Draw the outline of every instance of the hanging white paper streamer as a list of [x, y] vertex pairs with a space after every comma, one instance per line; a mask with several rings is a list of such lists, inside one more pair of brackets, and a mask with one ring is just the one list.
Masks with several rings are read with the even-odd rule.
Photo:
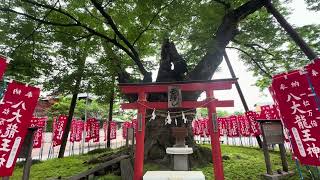
[[177, 119], [175, 117], [175, 123], [177, 127]]
[[154, 120], [155, 120], [156, 117], [155, 110], [154, 108], [151, 116], [151, 117], [149, 121]]
[[171, 124], [172, 120], [170, 116], [170, 112], [168, 110], [168, 114], [165, 120], [165, 126], [167, 124]]
[[185, 124], [187, 123], [187, 120], [183, 111], [182, 112], [182, 118]]

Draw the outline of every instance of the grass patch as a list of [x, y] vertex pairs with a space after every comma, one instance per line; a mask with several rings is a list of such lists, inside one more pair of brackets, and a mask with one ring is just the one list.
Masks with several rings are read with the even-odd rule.
[[[257, 179], [261, 179], [261, 174], [266, 173], [266, 169], [264, 159], [263, 151], [257, 148], [246, 147], [232, 146], [222, 145], [221, 147], [223, 155], [229, 156], [227, 157], [231, 158], [227, 160], [223, 160], [223, 164], [225, 176], [225, 180], [244, 179], [242, 180], [253, 179], [251, 180]], [[213, 166], [211, 163], [203, 166], [193, 167], [193, 171], [194, 170], [202, 171], [206, 177], [207, 180], [214, 180], [212, 170], [213, 172]], [[279, 152], [271, 151], [270, 155], [272, 166], [273, 171], [276, 171], [278, 169], [282, 169], [281, 161]], [[285, 179], [295, 180], [299, 179], [298, 172], [297, 172], [295, 164], [290, 155], [287, 155], [288, 165], [289, 163], [289, 169], [295, 172], [294, 176]], [[312, 179], [311, 176], [304, 167], [303, 170], [303, 175], [305, 179]], [[205, 147], [210, 147], [210, 145], [202, 145]]]
[[[223, 160], [224, 171], [226, 180], [232, 180], [236, 179], [243, 180], [250, 180], [261, 179], [261, 174], [266, 172], [263, 153], [262, 150], [256, 148], [221, 145], [223, 156], [228, 156], [227, 160]], [[66, 157], [62, 159], [53, 159], [33, 164], [30, 175], [30, 179], [40, 180], [45, 179], [60, 178], [64, 179], [87, 170], [97, 165], [98, 164], [88, 164], [87, 162], [94, 158], [108, 155], [113, 151], [106, 150], [97, 150], [89, 154]], [[212, 171], [213, 167], [211, 163], [193, 167], [192, 170], [202, 171], [208, 180], [214, 179]], [[279, 152], [270, 151], [270, 155], [272, 164], [272, 169], [275, 171], [282, 168], [280, 156]], [[170, 167], [161, 165], [160, 163], [146, 163], [144, 166], [144, 172], [148, 171], [165, 170], [163, 171], [170, 170]], [[289, 166], [289, 170], [296, 172], [294, 176], [286, 179], [293, 180], [298, 180], [299, 178], [298, 173], [296, 169], [295, 164], [290, 155], [288, 155], [287, 158]], [[20, 164], [15, 167], [14, 175], [9, 179], [20, 180], [22, 176], [22, 165]], [[118, 180], [122, 178], [113, 174], [110, 174], [96, 178], [98, 179], [107, 180]], [[302, 167], [304, 179], [312, 179], [311, 174], [307, 171], [306, 167]], [[315, 175], [314, 179], [320, 179], [317, 175], [316, 169], [311, 169]], [[211, 148], [210, 145], [202, 145], [203, 148]], [[119, 150], [112, 150], [117, 151]]]
[[[92, 168], [93, 167], [97, 165], [95, 164], [91, 164], [85, 163], [88, 161], [93, 158], [97, 157], [104, 153], [107, 153], [104, 151], [96, 151], [99, 153], [96, 153], [96, 154], [92, 152], [89, 154], [82, 155], [78, 155], [67, 157], [61, 159], [55, 158], [56, 159], [51, 159], [33, 164], [31, 168], [30, 179], [40, 180], [41, 179], [60, 178], [64, 179], [82, 172]], [[15, 169], [13, 175], [10, 179], [19, 180], [21, 179], [23, 171], [23, 169], [22, 165], [19, 165], [15, 167]]]

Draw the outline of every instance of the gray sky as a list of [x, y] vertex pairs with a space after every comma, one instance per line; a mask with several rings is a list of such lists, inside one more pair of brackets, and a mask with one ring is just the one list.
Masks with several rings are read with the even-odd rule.
[[[248, 105], [249, 109], [253, 109], [254, 104], [259, 103], [272, 103], [272, 99], [270, 96], [268, 91], [260, 92], [258, 88], [253, 85], [256, 79], [251, 72], [247, 72], [247, 68], [244, 65], [239, 59], [236, 50], [227, 50], [228, 55], [232, 65], [233, 65], [236, 76], [239, 78], [239, 82], [242, 89]], [[293, 1], [287, 5], [292, 9], [292, 13], [288, 19], [289, 23], [295, 26], [301, 26], [309, 24], [320, 24], [320, 13], [318, 12], [308, 11], [304, 2], [304, 0], [291, 0]], [[215, 93], [215, 97], [218, 99], [230, 99], [235, 101], [235, 108], [222, 108], [229, 111], [236, 111], [243, 110], [242, 103], [234, 86], [233, 89], [228, 91], [220, 92]], [[214, 75], [214, 79], [225, 78], [230, 78], [231, 76], [224, 61], [220, 66], [222, 70]]]

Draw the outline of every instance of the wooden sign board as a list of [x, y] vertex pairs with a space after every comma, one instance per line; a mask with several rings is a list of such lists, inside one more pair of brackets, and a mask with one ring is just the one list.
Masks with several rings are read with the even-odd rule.
[[181, 107], [182, 100], [182, 96], [180, 87], [176, 86], [168, 86], [168, 108], [177, 108]]
[[267, 121], [269, 122], [265, 122], [261, 123], [262, 133], [263, 131], [264, 140], [265, 140], [267, 145], [276, 144], [280, 144], [284, 143], [284, 135], [282, 125], [280, 121]]

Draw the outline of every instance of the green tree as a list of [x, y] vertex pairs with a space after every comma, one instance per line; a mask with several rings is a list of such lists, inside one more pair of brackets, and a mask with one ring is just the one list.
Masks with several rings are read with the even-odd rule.
[[[100, 103], [96, 100], [93, 100], [86, 104], [86, 99], [81, 99], [83, 100], [78, 100], [74, 111], [74, 117], [80, 119], [84, 119], [86, 111], [89, 118], [90, 117], [95, 118], [101, 120], [107, 118], [107, 116], [106, 112], [108, 111], [108, 107], [106, 104]], [[65, 97], [60, 97], [57, 103], [53, 104], [50, 108], [48, 114], [53, 117], [62, 114], [68, 114], [70, 103], [71, 105], [71, 97]]]

